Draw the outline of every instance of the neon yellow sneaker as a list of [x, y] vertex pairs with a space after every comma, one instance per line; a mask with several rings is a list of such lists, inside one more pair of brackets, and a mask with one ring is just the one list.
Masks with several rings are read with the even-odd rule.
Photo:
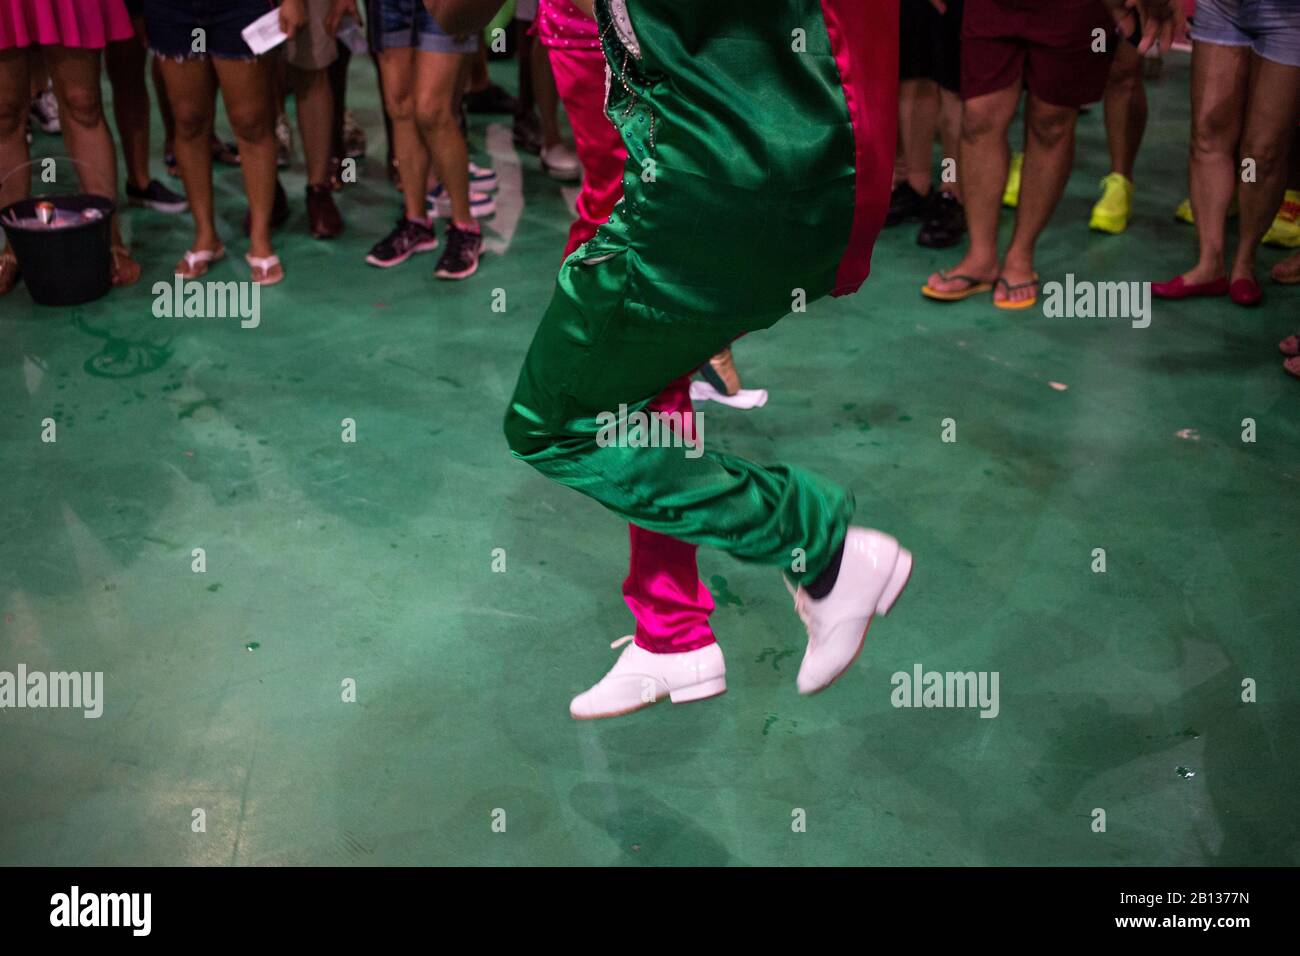
[[1126, 229], [1131, 213], [1134, 184], [1122, 174], [1111, 172], [1101, 179], [1102, 196], [1093, 207], [1089, 224], [1090, 229], [1111, 234], [1120, 234]]
[[1285, 194], [1284, 201], [1268, 231], [1261, 241], [1265, 244], [1287, 248], [1300, 247], [1300, 190], [1288, 189]]
[[1006, 182], [1002, 199], [1002, 204], [1010, 208], [1017, 208], [1021, 181], [1021, 172], [1024, 156], [1023, 152], [1013, 152], [1011, 158]]
[[[1194, 224], [1194, 216], [1189, 198], [1185, 198], [1176, 209], [1174, 214], [1174, 218], [1179, 221], [1189, 224]], [[1235, 218], [1238, 214], [1238, 203], [1236, 194], [1234, 193], [1227, 212], [1228, 218]]]

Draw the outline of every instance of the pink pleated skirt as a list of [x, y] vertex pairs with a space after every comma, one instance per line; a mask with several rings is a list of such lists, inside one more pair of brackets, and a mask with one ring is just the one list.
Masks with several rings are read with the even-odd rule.
[[0, 0], [0, 50], [38, 45], [55, 45], [74, 48], [102, 49], [107, 43], [132, 37], [134, 30], [123, 0]]

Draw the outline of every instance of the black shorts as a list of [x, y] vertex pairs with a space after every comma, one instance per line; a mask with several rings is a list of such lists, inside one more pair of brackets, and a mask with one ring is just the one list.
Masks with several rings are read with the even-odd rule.
[[961, 70], [960, 49], [963, 0], [947, 0], [947, 13], [940, 14], [928, 0], [900, 0], [900, 79], [928, 79], [936, 81], [942, 88], [956, 93], [960, 91]]
[[[273, 0], [144, 0], [144, 16], [149, 45], [155, 54], [177, 60], [211, 56], [221, 59], [251, 59], [255, 56], [241, 35], [243, 29], [277, 5]], [[203, 30], [201, 49], [196, 49], [195, 30]]]

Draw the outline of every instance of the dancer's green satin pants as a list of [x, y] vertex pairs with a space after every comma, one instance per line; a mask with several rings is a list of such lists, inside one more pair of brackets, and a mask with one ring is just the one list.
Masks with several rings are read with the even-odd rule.
[[[763, 465], [710, 449], [730, 413], [704, 414], [703, 455], [680, 447], [635, 447], [598, 442], [605, 415], [639, 411], [671, 381], [692, 371], [740, 335], [769, 327], [797, 304], [831, 292], [854, 222], [856, 140], [818, 0], [754, 4], [752, 0], [718, 0], [687, 4], [658, 0], [627, 0], [636, 46], [621, 41], [601, 3], [597, 12], [613, 77], [606, 107], [629, 149], [623, 202], [595, 237], [567, 259], [523, 367], [504, 425], [514, 455], [549, 477], [593, 498], [631, 523], [750, 561], [782, 566], [794, 581], [807, 581], [824, 569], [843, 539], [854, 504], [851, 492], [830, 481], [788, 465]], [[796, 26], [806, 30], [806, 49], [792, 52], [790, 36]]]

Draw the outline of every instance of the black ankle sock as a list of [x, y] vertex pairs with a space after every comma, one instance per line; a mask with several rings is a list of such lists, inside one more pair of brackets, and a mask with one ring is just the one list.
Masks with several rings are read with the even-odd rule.
[[804, 585], [805, 591], [814, 599], [820, 600], [830, 593], [837, 580], [843, 554], [843, 541], [835, 552], [829, 564], [811, 583]]

